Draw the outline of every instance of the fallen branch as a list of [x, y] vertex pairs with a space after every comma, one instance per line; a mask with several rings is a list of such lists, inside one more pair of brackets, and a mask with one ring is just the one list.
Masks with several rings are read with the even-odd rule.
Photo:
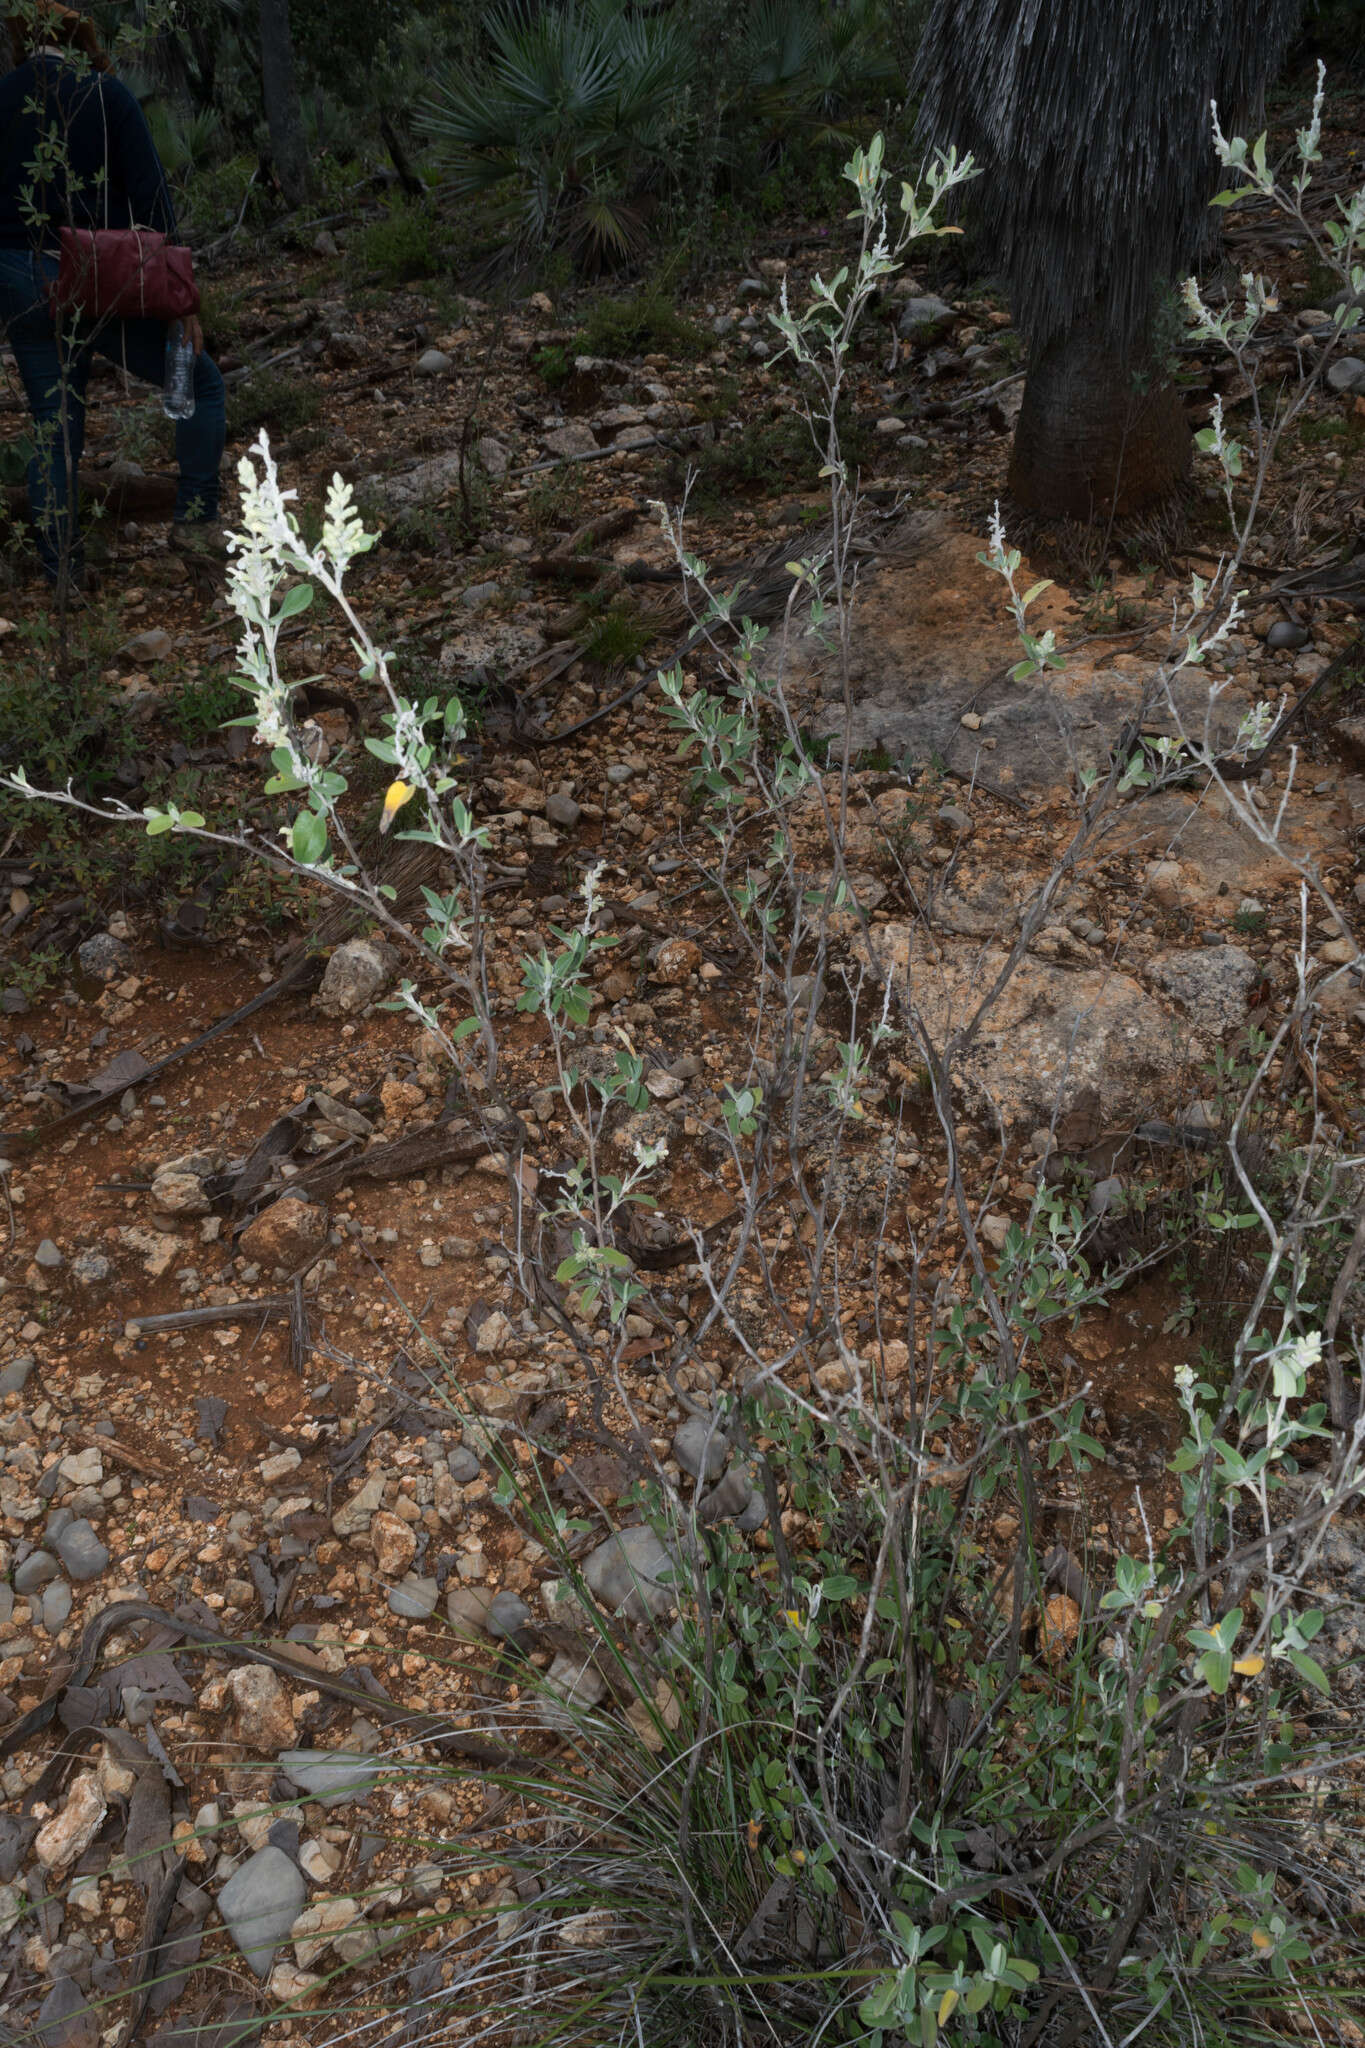
[[259, 1316], [265, 1319], [292, 1314], [291, 1297], [281, 1296], [204, 1307], [142, 1317], [136, 1316], [126, 1319], [125, 1330], [131, 1335], [152, 1334], [224, 1323], [245, 1322]]
[[508, 479], [513, 479], [554, 468], [603, 459], [614, 455], [631, 456], [653, 446], [662, 446], [674, 451], [675, 443], [666, 436], [656, 434], [627, 448], [612, 445], [571, 455], [543, 459], [535, 463], [507, 472]]
[[500, 1150], [521, 1150], [526, 1134], [520, 1119], [514, 1118], [505, 1126], [488, 1129], [472, 1125], [453, 1126], [439, 1123], [422, 1126], [389, 1143], [371, 1147], [367, 1152], [334, 1163], [327, 1157], [312, 1169], [304, 1168], [280, 1188], [280, 1192], [296, 1193], [305, 1189], [316, 1194], [328, 1194], [355, 1181], [402, 1179], [454, 1164], [471, 1164]]
[[[110, 515], [143, 519], [171, 518], [178, 486], [176, 476], [158, 473], [112, 478], [108, 471], [82, 469], [79, 480], [80, 495], [89, 502], [102, 504]], [[27, 485], [17, 484], [4, 487], [3, 500], [12, 521], [24, 521], [30, 518]]]
[[590, 584], [609, 575], [625, 582], [656, 582], [673, 584], [679, 581], [676, 572], [637, 560], [622, 563], [595, 556], [574, 556], [556, 551], [548, 555], [528, 558], [521, 564], [525, 572], [532, 577]]
[[102, 1453], [147, 1476], [169, 1480], [175, 1476], [170, 1470], [142, 1453], [134, 1450], [114, 1439], [83, 1428], [67, 1428], [63, 1433], [79, 1444], [97, 1449]]
[[296, 344], [258, 363], [246, 363], [230, 371], [222, 373], [224, 385], [234, 385], [296, 357], [301, 353], [302, 344]]

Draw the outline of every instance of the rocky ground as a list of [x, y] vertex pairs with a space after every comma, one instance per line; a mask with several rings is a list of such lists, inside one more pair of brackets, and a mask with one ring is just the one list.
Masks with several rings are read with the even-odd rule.
[[[410, 1021], [381, 1006], [399, 962], [363, 940], [334, 949], [321, 988], [286, 991], [207, 1045], [153, 1068], [276, 980], [281, 952], [248, 908], [193, 917], [153, 899], [52, 906], [41, 820], [6, 848], [15, 959], [36, 931], [70, 940], [69, 963], [45, 990], [7, 989], [0, 1061], [9, 1224], [0, 1285], [0, 1959], [9, 2011], [52, 2048], [88, 2048], [134, 2018], [149, 2037], [223, 2047], [252, 2015], [271, 2014], [264, 2039], [328, 2039], [326, 1973], [359, 1964], [401, 2004], [429, 1951], [517, 1901], [497, 1872], [451, 1887], [438, 1847], [485, 1813], [485, 1791], [402, 1717], [488, 1718], [477, 1668], [515, 1639], [568, 1691], [590, 1681], [556, 1634], [557, 1572], [499, 1497], [493, 1447], [589, 1521], [584, 1572], [606, 1609], [666, 1611], [662, 1559], [622, 1505], [642, 1460], [618, 1397], [599, 1398], [559, 1310], [519, 1285], [520, 1208], [574, 1153], [539, 1027], [515, 1013], [520, 957], [566, 918], [585, 869], [599, 860], [612, 931], [592, 1014], [599, 1044], [622, 1032], [647, 1061], [649, 1104], [618, 1137], [670, 1136], [656, 1248], [730, 1210], [718, 1105], [752, 1025], [748, 983], [714, 897], [691, 886], [706, 839], [651, 691], [603, 717], [637, 671], [593, 652], [604, 610], [624, 610], [650, 664], [672, 653], [688, 624], [649, 500], [674, 490], [684, 469], [790, 419], [796, 400], [763, 321], [779, 277], [799, 297], [830, 241], [801, 235], [683, 308], [703, 341], [607, 356], [574, 349], [579, 312], [538, 295], [504, 313], [473, 299], [443, 320], [420, 285], [358, 311], [325, 252], [252, 276], [233, 346], [260, 354], [287, 337], [293, 372], [322, 391], [321, 423], [279, 435], [282, 469], [307, 502], [337, 466], [419, 554], [386, 546], [355, 574], [356, 599], [417, 693], [445, 684], [487, 701], [467, 762], [472, 804], [513, 884], [491, 900], [494, 991], [506, 1026], [502, 1087], [519, 1120], [513, 1171]], [[1177, 553], [1120, 565], [1100, 597], [1054, 548], [1028, 565], [1059, 579], [1043, 610], [1071, 655], [1064, 676], [1015, 684], [998, 586], [975, 559], [1004, 469], [1018, 351], [998, 300], [912, 275], [887, 307], [857, 390], [869, 533], [853, 641], [855, 794], [846, 837], [880, 968], [908, 974], [931, 1032], [946, 1029], [989, 983], [1074, 828], [1076, 773], [1101, 768], [1168, 642], [1170, 599], [1219, 530], [1204, 475]], [[1217, 1061], [1236, 1059], [1294, 989], [1299, 885], [1206, 789], [1133, 797], [1072, 877], [963, 1072], [963, 1156], [993, 1185], [981, 1232], [997, 1248], [1051, 1153], [1092, 1167], [1094, 1213], [1162, 1160], [1103, 1145], [1155, 1119], [1218, 1128]], [[1299, 733], [1285, 833], [1331, 885], [1341, 917], [1311, 912], [1308, 949], [1327, 976], [1312, 1057], [1322, 1115], [1355, 1142], [1365, 1003], [1358, 981], [1365, 671], [1351, 669]], [[1108, 1461], [1087, 1505], [1093, 1542], [1126, 1548], [1145, 1514], [1172, 1522], [1173, 1367], [1191, 1346], [1170, 1272], [1159, 1270], [1083, 1321], [1051, 1358], [1059, 1394], [1084, 1390]], [[106, 573], [119, 650], [109, 675], [152, 761], [167, 759], [176, 690], [224, 665], [236, 635], [220, 598], [193, 585], [149, 513], [115, 522]], [[672, 1379], [662, 1366], [705, 1308], [694, 1265], [678, 1262], [629, 1325], [625, 1390], [664, 1472], [771, 1545], [747, 1472], [698, 1439], [697, 1421], [743, 1362], [723, 1336]], [[1361, 416], [1353, 371], [1324, 390], [1311, 417], [1343, 431], [1299, 456], [1259, 559], [1266, 575], [1359, 534]], [[1356, 633], [1349, 604], [1260, 599], [1215, 666], [1221, 731], [1257, 700], [1302, 692]], [[881, 1080], [851, 1158], [889, 1203], [888, 1239], [907, 1243], [936, 1211], [944, 1183], [931, 1106], [894, 1066]], [[761, 465], [754, 478], [733, 467], [698, 511], [699, 551], [724, 565], [797, 550], [821, 499]], [[911, 1358], [885, 1328], [910, 1295], [904, 1266], [847, 1297], [847, 1337], [897, 1389]], [[1319, 1588], [1343, 1657], [1365, 1627], [1365, 1543], [1358, 1522], [1336, 1531]], [[125, 1600], [278, 1653], [247, 1664], [134, 1613], [73, 1673], [84, 1631]], [[257, 800], [258, 765], [213, 737], [180, 759], [227, 809]], [[312, 613], [293, 645], [299, 671], [356, 693], [348, 637]], [[831, 724], [831, 678], [798, 642], [789, 688], [813, 732]], [[1288, 362], [1322, 322], [1305, 274], [1286, 280], [1278, 343]], [[460, 443], [474, 407], [483, 533], [460, 536]], [[310, 713], [337, 759], [357, 758], [346, 709], [320, 700]], [[1202, 723], [1208, 682], [1182, 670], [1175, 706]], [[128, 1996], [149, 1943], [162, 1977], [145, 2010]], [[107, 387], [91, 467], [120, 446]], [[815, 1376], [825, 1398], [849, 1392], [835, 1347]], [[1047, 1507], [1064, 1533], [1079, 1492], [1059, 1479]], [[1286, 792], [1288, 748], [1261, 775], [1267, 805]], [[13, 628], [42, 602], [22, 586], [4, 598]], [[62, 1674], [60, 1712], [16, 1742]], [[547, 383], [544, 351], [566, 355], [570, 374]]]

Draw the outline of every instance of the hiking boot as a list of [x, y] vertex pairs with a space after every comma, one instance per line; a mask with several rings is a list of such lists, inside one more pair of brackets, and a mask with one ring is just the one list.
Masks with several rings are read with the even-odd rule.
[[225, 532], [219, 522], [204, 520], [173, 522], [167, 543], [172, 550], [185, 556], [192, 556], [211, 563], [226, 563], [228, 556]]

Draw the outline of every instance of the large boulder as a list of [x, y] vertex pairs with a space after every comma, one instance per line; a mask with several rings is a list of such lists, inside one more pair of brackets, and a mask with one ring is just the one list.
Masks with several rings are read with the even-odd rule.
[[1245, 1020], [1249, 996], [1262, 977], [1256, 962], [1240, 947], [1228, 945], [1170, 951], [1157, 956], [1148, 964], [1151, 983], [1174, 999], [1188, 1016], [1196, 1031], [1209, 1040], [1219, 1040]]
[[[1074, 968], [1028, 956], [1021, 963], [971, 1041], [956, 1070], [972, 1105], [1012, 1128], [1047, 1122], [1055, 1105], [1064, 1113], [1083, 1093], [1096, 1092], [1106, 1121], [1137, 1121], [1162, 1106], [1180, 1069], [1185, 1033], [1133, 977], [1106, 968]], [[880, 971], [891, 976], [900, 999], [917, 1013], [936, 1049], [965, 1025], [1004, 967], [1007, 956], [1001, 947], [935, 939], [915, 923], [892, 923], [873, 928], [873, 956]]]

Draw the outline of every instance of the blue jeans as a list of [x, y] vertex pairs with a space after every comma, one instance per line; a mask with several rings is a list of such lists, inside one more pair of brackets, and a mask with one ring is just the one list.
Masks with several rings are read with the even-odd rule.
[[[151, 319], [106, 320], [73, 328], [68, 317], [59, 332], [48, 305], [47, 286], [57, 275], [57, 257], [0, 246], [0, 313], [35, 424], [35, 454], [28, 466], [29, 499], [42, 569], [55, 581], [63, 559], [80, 566], [77, 477], [84, 443], [87, 381], [95, 352], [108, 357], [142, 380], [160, 386], [164, 377], [166, 325]], [[178, 520], [216, 520], [219, 506], [219, 467], [225, 443], [225, 397], [222, 377], [215, 363], [202, 352], [195, 360], [195, 414], [176, 423], [175, 441], [179, 480], [174, 517]]]

